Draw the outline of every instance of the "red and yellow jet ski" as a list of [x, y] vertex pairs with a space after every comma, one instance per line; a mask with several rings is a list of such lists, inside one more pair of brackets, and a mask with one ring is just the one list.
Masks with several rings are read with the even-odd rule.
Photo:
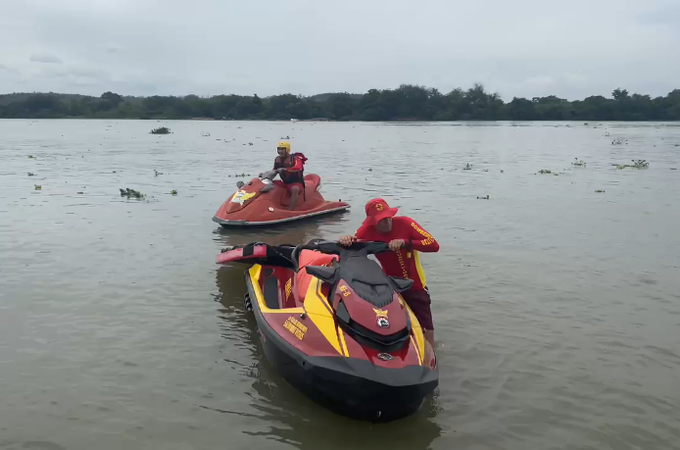
[[340, 414], [357, 419], [378, 422], [398, 419], [418, 411], [425, 397], [438, 386], [438, 368], [434, 351], [425, 339], [419, 322], [399, 293], [411, 288], [413, 280], [386, 276], [378, 263], [368, 256], [389, 250], [387, 244], [376, 242], [357, 242], [346, 248], [333, 241], [314, 240], [299, 246], [254, 243], [224, 249], [217, 259], [218, 264], [237, 262], [251, 264], [245, 273], [247, 292], [245, 300], [246, 309], [254, 312], [266, 357], [289, 383], [317, 402]]
[[339, 201], [335, 202], [326, 201], [319, 191], [321, 181], [319, 175], [309, 174], [304, 177], [305, 192], [301, 192], [296, 208], [292, 211], [288, 209], [290, 202], [290, 195], [286, 189], [273, 183], [277, 171], [271, 171], [254, 178], [248, 183], [238, 182], [238, 190], [224, 202], [214, 216], [213, 221], [225, 227], [232, 226], [249, 226], [278, 224], [327, 214], [345, 211], [351, 206], [347, 203]]

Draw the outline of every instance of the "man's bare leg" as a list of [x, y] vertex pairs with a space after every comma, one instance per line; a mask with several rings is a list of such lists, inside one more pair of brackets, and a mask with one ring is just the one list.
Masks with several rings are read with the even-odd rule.
[[432, 330], [423, 330], [425, 339], [429, 342], [433, 350], [435, 348], [434, 331]]
[[291, 190], [291, 200], [289, 210], [294, 210], [297, 205], [300, 190], [298, 186], [293, 186]]

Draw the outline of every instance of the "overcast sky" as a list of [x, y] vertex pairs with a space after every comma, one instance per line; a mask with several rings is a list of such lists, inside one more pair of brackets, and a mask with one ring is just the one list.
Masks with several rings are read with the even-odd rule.
[[0, 0], [0, 92], [50, 91], [99, 95], [108, 89], [125, 95], [213, 95], [226, 93], [270, 95], [279, 93], [310, 94], [335, 91], [364, 92], [371, 88], [391, 88], [403, 83], [424, 84], [447, 92], [456, 87], [468, 88], [477, 81], [509, 100], [514, 96], [532, 97], [554, 94], [571, 99], [597, 94], [608, 96], [616, 86], [656, 96], [680, 87], [680, 0], [238, 0]]

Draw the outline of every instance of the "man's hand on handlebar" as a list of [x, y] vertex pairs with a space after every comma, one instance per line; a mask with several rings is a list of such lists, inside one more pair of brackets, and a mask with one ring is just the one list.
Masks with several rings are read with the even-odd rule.
[[397, 251], [402, 248], [406, 245], [406, 241], [402, 239], [396, 239], [389, 242], [389, 249], [392, 251]]
[[354, 241], [355, 243], [356, 238], [353, 236], [347, 235], [349, 236], [344, 236], [339, 239], [338, 241], [340, 244], [341, 245], [347, 247], [351, 246]]

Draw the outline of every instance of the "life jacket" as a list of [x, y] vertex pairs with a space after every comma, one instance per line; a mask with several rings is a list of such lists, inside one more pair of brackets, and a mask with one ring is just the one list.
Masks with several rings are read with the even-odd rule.
[[285, 165], [278, 156], [275, 163], [275, 167], [287, 168], [294, 167], [298, 161], [301, 163], [302, 169], [296, 172], [285, 172], [280, 174], [281, 179], [287, 184], [300, 183], [305, 187], [304, 178], [304, 165], [308, 159], [301, 153], [293, 153], [289, 164]]

